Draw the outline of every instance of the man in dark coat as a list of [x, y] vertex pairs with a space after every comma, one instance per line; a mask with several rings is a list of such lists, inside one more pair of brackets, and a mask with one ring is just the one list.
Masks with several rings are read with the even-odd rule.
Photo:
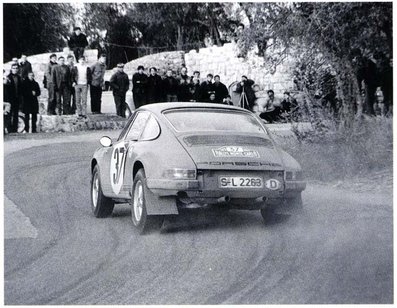
[[18, 128], [18, 120], [20, 105], [22, 101], [22, 80], [18, 73], [18, 65], [12, 64], [11, 68], [11, 72], [8, 76], [9, 84], [8, 91], [9, 89], [8, 95], [9, 95], [8, 99], [11, 104], [11, 132], [17, 132]]
[[76, 113], [76, 96], [75, 89], [73, 86], [73, 77], [75, 67], [74, 62], [74, 58], [72, 55], [68, 55], [67, 58], [67, 65], [69, 66], [71, 74], [71, 85], [70, 89], [71, 99], [71, 104], [69, 110], [71, 115]]
[[220, 82], [220, 76], [218, 75], [217, 74], [214, 78], [213, 89], [214, 93], [215, 91], [216, 103], [223, 103], [223, 101], [229, 93], [227, 88], [224, 84]]
[[104, 76], [106, 72], [106, 55], [103, 53], [95, 64], [91, 66], [91, 82], [90, 86], [91, 104], [91, 110], [93, 114], [101, 114], [102, 92], [102, 88], [104, 84]]
[[129, 79], [127, 74], [123, 71], [124, 67], [124, 63], [120, 63], [118, 64], [117, 65], [117, 70], [112, 76], [110, 80], [110, 84], [113, 90], [114, 101], [115, 101], [117, 115], [124, 117], [125, 117], [125, 113], [126, 107], [125, 108], [126, 100], [126, 94], [129, 88]]
[[191, 100], [197, 102], [199, 102], [201, 97], [200, 88], [200, 79], [196, 77], [193, 77], [191, 81], [190, 86]]
[[164, 93], [167, 102], [177, 102], [178, 100], [177, 96], [178, 88], [178, 83], [177, 79], [173, 76], [173, 73], [171, 69], [168, 69], [165, 77], [163, 80], [163, 85]]
[[147, 84], [147, 101], [149, 104], [152, 103], [156, 103], [161, 101], [162, 97], [163, 90], [162, 87], [162, 81], [161, 77], [157, 74], [157, 70], [155, 67], [151, 67], [149, 71], [150, 73]]
[[70, 90], [72, 86], [72, 82], [71, 71], [69, 66], [65, 64], [65, 58], [61, 56], [58, 60], [59, 64], [53, 68], [52, 77], [53, 82], [55, 87], [55, 91], [57, 92], [56, 99], [56, 113], [60, 115], [63, 114], [65, 115], [70, 114], [70, 103], [71, 95]]
[[23, 81], [22, 86], [22, 91], [24, 99], [24, 108], [23, 108], [25, 115], [25, 131], [29, 133], [29, 125], [30, 115], [32, 115], [32, 133], [37, 133], [36, 129], [37, 115], [39, 110], [38, 105], [38, 98], [41, 94], [39, 84], [34, 80], [34, 76], [33, 72], [29, 72], [27, 78]]
[[177, 97], [179, 102], [188, 102], [192, 99], [192, 95], [190, 91], [190, 86], [189, 79], [191, 78], [180, 78], [177, 90]]
[[56, 59], [57, 61], [57, 57], [56, 54], [52, 54], [51, 56], [50, 54], [50, 61], [46, 68], [43, 82], [44, 86], [44, 88], [47, 88], [48, 92], [48, 100], [47, 111], [48, 115], [55, 115], [56, 113], [56, 105], [58, 92], [55, 91], [55, 84], [54, 86], [52, 75], [53, 69], [57, 64]]
[[88, 46], [88, 42], [85, 34], [82, 33], [80, 27], [74, 27], [74, 32], [71, 36], [68, 43], [70, 49], [73, 50], [76, 59], [80, 59], [80, 57], [84, 55], [84, 49]]
[[137, 69], [138, 73], [137, 71], [133, 76], [132, 80], [133, 86], [132, 90], [133, 94], [133, 98], [134, 104], [136, 109], [146, 104], [147, 102], [147, 89], [148, 77], [144, 72], [144, 68], [141, 64]]
[[203, 102], [209, 102], [210, 94], [215, 91], [214, 90], [213, 83], [212, 84], [213, 75], [211, 74], [207, 74], [207, 78], [206, 81], [202, 82], [200, 88], [200, 100]]
[[237, 84], [235, 92], [243, 94], [241, 93], [245, 93], [246, 101], [245, 100], [243, 95], [240, 100], [243, 106], [240, 107], [250, 110], [253, 108], [255, 100], [255, 93], [252, 87], [254, 85], [254, 81], [250, 79], [243, 75], [240, 83]]
[[27, 60], [27, 56], [26, 55], [22, 55], [21, 58], [21, 60], [19, 64], [19, 73], [22, 79], [23, 80], [27, 78], [28, 74], [28, 73], [32, 72], [32, 67], [31, 63]]

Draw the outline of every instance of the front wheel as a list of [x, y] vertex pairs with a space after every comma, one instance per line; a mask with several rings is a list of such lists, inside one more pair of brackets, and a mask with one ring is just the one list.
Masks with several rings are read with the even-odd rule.
[[91, 189], [91, 207], [95, 217], [100, 218], [104, 218], [109, 216], [112, 212], [114, 207], [114, 203], [111, 199], [104, 196], [101, 187], [99, 171], [99, 167], [96, 165], [94, 169], [92, 174]]
[[131, 200], [131, 215], [132, 221], [134, 225], [138, 230], [140, 234], [146, 233], [152, 230], [159, 229], [163, 221], [163, 216], [149, 215], [147, 213], [147, 209], [146, 205], [147, 199], [148, 189], [146, 185], [146, 178], [144, 170], [140, 169], [135, 176], [132, 189], [133, 192]]

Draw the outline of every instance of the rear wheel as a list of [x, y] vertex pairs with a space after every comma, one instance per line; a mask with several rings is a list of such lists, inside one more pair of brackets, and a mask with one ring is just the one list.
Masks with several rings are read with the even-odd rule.
[[99, 167], [96, 165], [94, 169], [92, 174], [91, 189], [91, 207], [95, 217], [100, 218], [104, 218], [109, 216], [112, 212], [114, 207], [114, 203], [111, 199], [104, 196], [101, 187], [99, 171]]
[[135, 176], [132, 189], [133, 192], [131, 200], [131, 215], [132, 221], [134, 225], [138, 230], [140, 234], [146, 233], [152, 230], [160, 229], [164, 217], [155, 215], [147, 215], [147, 209], [146, 205], [147, 199], [148, 189], [146, 185], [146, 178], [144, 170], [140, 169]]

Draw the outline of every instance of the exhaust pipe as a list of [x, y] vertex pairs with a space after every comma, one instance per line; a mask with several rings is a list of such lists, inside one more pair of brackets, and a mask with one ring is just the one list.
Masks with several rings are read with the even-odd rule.
[[255, 199], [254, 202], [258, 203], [262, 203], [267, 201], [265, 200], [268, 198], [264, 197], [259, 197]]
[[224, 196], [222, 197], [221, 197], [217, 199], [217, 203], [227, 203], [232, 199], [228, 196]]

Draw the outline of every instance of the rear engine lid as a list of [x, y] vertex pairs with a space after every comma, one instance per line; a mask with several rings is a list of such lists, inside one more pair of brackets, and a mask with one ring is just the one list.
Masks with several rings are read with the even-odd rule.
[[219, 170], [223, 169], [236, 170], [283, 170], [283, 163], [277, 150], [270, 139], [259, 135], [254, 136], [241, 134], [242, 135], [208, 134], [193, 135], [191, 134], [178, 136], [179, 141], [189, 154], [197, 165], [197, 169], [210, 169]]

